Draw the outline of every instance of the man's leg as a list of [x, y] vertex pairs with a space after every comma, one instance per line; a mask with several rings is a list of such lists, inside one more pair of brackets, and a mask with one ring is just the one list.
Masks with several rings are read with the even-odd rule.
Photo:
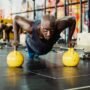
[[59, 20], [57, 20], [56, 25], [57, 23], [57, 28], [60, 32], [60, 33], [67, 28], [69, 28], [68, 41], [69, 46], [70, 45], [72, 37], [73, 34], [75, 30], [76, 22], [75, 17], [71, 16], [67, 16]]
[[34, 63], [34, 52], [33, 51], [28, 44], [26, 40], [26, 47], [28, 51], [27, 50], [28, 54], [28, 58], [26, 64], [27, 68], [30, 69], [33, 67]]
[[[28, 54], [29, 56], [26, 64], [27, 69], [30, 69], [31, 70], [31, 69], [41, 69], [41, 68], [45, 68], [45, 66], [40, 63], [40, 58], [37, 58], [39, 56], [35, 57], [36, 53], [34, 53], [34, 51], [30, 47], [28, 44], [26, 40], [26, 46], [28, 50]], [[37, 58], [37, 59], [36, 59]], [[39, 59], [39, 60], [38, 60]]]
[[26, 40], [26, 46], [28, 53], [29, 60], [30, 59], [37, 61], [39, 60], [39, 54], [36, 54], [30, 47], [27, 42]]
[[31, 60], [35, 59], [34, 58], [35, 53], [33, 51], [28, 44], [26, 40], [26, 45], [28, 52], [28, 58]]

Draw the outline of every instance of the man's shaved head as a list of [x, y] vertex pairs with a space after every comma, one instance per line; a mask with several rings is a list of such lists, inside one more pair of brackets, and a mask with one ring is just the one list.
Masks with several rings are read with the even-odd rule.
[[50, 40], [48, 39], [52, 38], [53, 34], [54, 36], [55, 24], [55, 17], [53, 16], [48, 15], [44, 15], [41, 20], [41, 30], [40, 28], [41, 33], [45, 39]]
[[45, 23], [49, 21], [50, 22], [50, 26], [53, 27], [54, 27], [55, 23], [55, 17], [50, 15], [44, 15], [41, 20], [41, 24], [42, 26], [46, 24]]

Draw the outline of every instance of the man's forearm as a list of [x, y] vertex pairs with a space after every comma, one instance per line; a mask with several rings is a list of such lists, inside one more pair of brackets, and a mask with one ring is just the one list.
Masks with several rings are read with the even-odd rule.
[[16, 22], [15, 19], [13, 23], [14, 36], [14, 43], [13, 41], [14, 50], [17, 50], [17, 48], [19, 41], [19, 26]]
[[14, 36], [14, 41], [17, 42], [18, 41], [19, 43], [19, 27], [16, 22], [15, 20], [13, 24]]
[[19, 43], [19, 38], [17, 30], [14, 30], [14, 41], [18, 41]]

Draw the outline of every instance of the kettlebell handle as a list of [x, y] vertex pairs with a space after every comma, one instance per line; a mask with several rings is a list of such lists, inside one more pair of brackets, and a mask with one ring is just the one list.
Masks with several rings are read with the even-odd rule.
[[75, 46], [75, 42], [71, 41], [70, 41], [68, 45], [69, 48], [74, 48]]
[[16, 51], [17, 50], [17, 46], [14, 45], [14, 50]]

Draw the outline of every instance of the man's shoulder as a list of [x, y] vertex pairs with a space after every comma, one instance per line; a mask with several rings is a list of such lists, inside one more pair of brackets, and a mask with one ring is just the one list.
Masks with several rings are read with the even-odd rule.
[[35, 19], [34, 24], [37, 25], [41, 24], [41, 20], [36, 20]]
[[38, 30], [41, 23], [41, 21], [39, 20], [34, 20], [33, 26], [32, 27], [32, 31], [37, 31]]

